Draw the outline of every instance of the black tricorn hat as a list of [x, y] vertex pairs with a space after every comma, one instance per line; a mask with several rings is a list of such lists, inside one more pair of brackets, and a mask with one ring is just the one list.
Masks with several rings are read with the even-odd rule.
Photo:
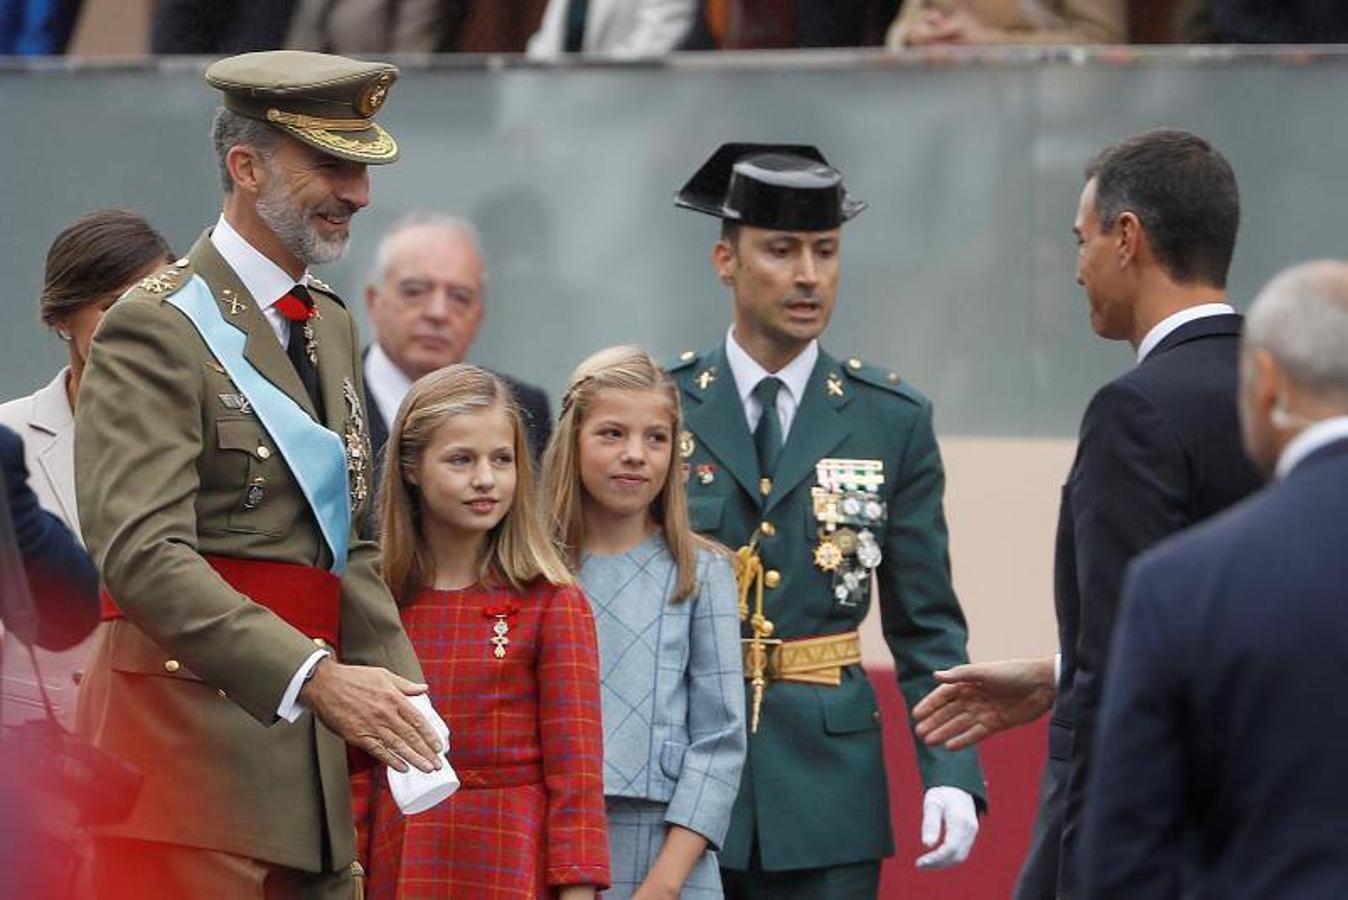
[[867, 204], [846, 194], [839, 171], [830, 166], [818, 148], [807, 145], [728, 143], [717, 149], [675, 196], [675, 205], [750, 226], [788, 231], [819, 231], [834, 229], [864, 210]]

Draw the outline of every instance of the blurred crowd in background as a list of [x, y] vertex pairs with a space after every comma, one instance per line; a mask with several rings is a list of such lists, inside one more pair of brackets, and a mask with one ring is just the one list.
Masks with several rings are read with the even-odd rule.
[[283, 47], [347, 54], [428, 53], [526, 53], [538, 59], [580, 52], [623, 58], [648, 58], [676, 51], [885, 46], [894, 49], [934, 45], [1188, 43], [1337, 43], [1348, 39], [1348, 4], [1331, 0], [0, 0], [0, 55], [134, 55], [144, 53], [217, 55]]

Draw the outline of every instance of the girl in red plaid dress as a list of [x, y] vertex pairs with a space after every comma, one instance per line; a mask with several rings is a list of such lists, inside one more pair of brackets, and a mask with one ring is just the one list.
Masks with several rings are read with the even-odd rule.
[[602, 775], [602, 734], [596, 642], [592, 613], [549, 539], [537, 513], [526, 432], [510, 392], [497, 376], [472, 365], [455, 365], [425, 376], [411, 388], [391, 429], [380, 492], [383, 575], [401, 606], [404, 625], [423, 665], [433, 704], [450, 728], [450, 757], [463, 786], [455, 796], [424, 813], [404, 818], [382, 780], [366, 772], [356, 777], [355, 805], [368, 900], [400, 898], [551, 898], [591, 900], [609, 881]]

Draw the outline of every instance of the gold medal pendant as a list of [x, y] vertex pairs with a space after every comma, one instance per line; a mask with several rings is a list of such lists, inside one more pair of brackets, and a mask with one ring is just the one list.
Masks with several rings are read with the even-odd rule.
[[823, 538], [813, 551], [813, 560], [816, 567], [825, 572], [836, 572], [841, 565], [844, 558], [842, 550], [829, 538]]
[[503, 660], [506, 656], [507, 648], [511, 641], [509, 637], [510, 625], [510, 618], [518, 613], [519, 607], [511, 605], [489, 606], [482, 611], [485, 617], [495, 620], [492, 624], [492, 634], [488, 641], [492, 646], [492, 656], [498, 660]]

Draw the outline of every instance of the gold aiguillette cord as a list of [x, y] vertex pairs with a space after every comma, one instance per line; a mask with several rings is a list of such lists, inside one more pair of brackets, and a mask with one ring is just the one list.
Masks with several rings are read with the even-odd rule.
[[[762, 700], [767, 681], [766, 676], [768, 657], [766, 640], [770, 638], [774, 630], [773, 623], [764, 615], [764, 569], [762, 561], [756, 550], [759, 534], [756, 529], [748, 543], [735, 552], [734, 563], [738, 594], [738, 613], [741, 621], [749, 621], [752, 633], [745, 657], [746, 674], [750, 681], [753, 691], [750, 732], [755, 734], [761, 717]], [[750, 616], [748, 596], [751, 589], [754, 593], [754, 611]]]

